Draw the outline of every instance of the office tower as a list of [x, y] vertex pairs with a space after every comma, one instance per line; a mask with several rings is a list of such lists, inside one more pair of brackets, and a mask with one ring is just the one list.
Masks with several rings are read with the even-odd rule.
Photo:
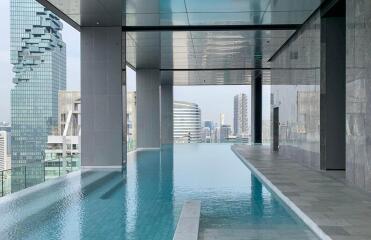
[[246, 94], [240, 93], [242, 94], [235, 95], [234, 98], [234, 135], [239, 136], [244, 135], [242, 134], [247, 134], [248, 130], [248, 126], [247, 107], [247, 98]]
[[220, 113], [220, 123], [219, 121], [220, 126], [224, 125], [225, 121], [225, 117], [224, 113]]
[[[58, 123], [58, 91], [66, 89], [66, 47], [61, 35], [62, 24], [58, 17], [34, 0], [11, 0], [10, 4], [11, 12], [10, 17], [11, 29], [10, 33], [11, 41], [11, 45], [10, 56], [13, 67], [14, 76], [13, 81], [15, 85], [11, 92], [11, 112], [12, 134], [12, 168], [24, 165], [33, 162], [40, 162], [44, 159], [48, 136]], [[31, 175], [26, 185], [30, 186], [42, 180], [42, 171], [37, 169], [31, 169], [26, 175]]]
[[228, 139], [231, 134], [231, 126], [229, 125], [222, 125], [220, 128], [220, 143], [228, 142]]
[[128, 151], [133, 151], [136, 147], [136, 120], [136, 106], [137, 108], [136, 99], [136, 92], [128, 92], [127, 95], [127, 143]]
[[202, 127], [201, 134], [202, 142], [207, 143], [211, 143], [211, 131], [209, 127], [204, 127], [203, 129]]
[[201, 110], [197, 104], [187, 102], [179, 101], [174, 101], [173, 110], [174, 128], [173, 126], [174, 138], [174, 143], [197, 143], [201, 142]]

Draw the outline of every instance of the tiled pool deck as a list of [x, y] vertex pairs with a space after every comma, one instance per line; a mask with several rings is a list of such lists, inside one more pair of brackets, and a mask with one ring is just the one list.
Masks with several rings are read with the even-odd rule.
[[335, 240], [362, 240], [371, 239], [371, 195], [345, 183], [344, 178], [345, 172], [321, 172], [306, 167], [294, 160], [286, 158], [278, 153], [273, 153], [269, 146], [260, 146], [234, 145], [232, 149], [248, 166], [256, 168], [251, 170], [261, 174], [290, 201], [303, 213], [308, 217], [309, 222], [313, 221], [319, 228], [319, 232], [323, 231], [331, 238]]

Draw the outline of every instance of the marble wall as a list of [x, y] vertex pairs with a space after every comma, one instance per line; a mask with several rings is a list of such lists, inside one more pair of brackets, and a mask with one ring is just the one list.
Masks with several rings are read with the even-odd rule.
[[320, 57], [320, 47], [321, 43], [320, 34], [320, 15], [316, 14], [304, 27], [279, 54], [272, 61], [272, 73], [271, 85], [272, 99], [271, 101], [272, 107], [279, 107], [279, 119], [280, 123], [279, 136], [280, 151], [305, 164], [316, 169], [320, 169]]
[[346, 68], [346, 175], [348, 181], [368, 191], [371, 191], [371, 110], [371, 18], [371, 0], [347, 0], [346, 11]]

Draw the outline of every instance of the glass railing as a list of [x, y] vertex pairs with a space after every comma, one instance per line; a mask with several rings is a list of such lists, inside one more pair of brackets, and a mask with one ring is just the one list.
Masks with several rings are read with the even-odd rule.
[[13, 193], [48, 180], [62, 176], [80, 169], [81, 164], [80, 155], [75, 155], [73, 156], [69, 156], [65, 158], [50, 159], [40, 162], [31, 162], [19, 167], [15, 167], [11, 169], [0, 171], [1, 184], [0, 185], [0, 197]]
[[128, 139], [127, 142], [127, 152], [130, 152], [136, 150], [136, 141], [133, 139]]

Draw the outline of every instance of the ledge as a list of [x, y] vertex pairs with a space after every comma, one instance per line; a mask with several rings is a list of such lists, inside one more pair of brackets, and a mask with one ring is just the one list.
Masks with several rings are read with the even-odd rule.
[[199, 226], [200, 216], [201, 202], [197, 200], [188, 200], [183, 206], [179, 220], [177, 226], [173, 239], [174, 240], [198, 240]]

